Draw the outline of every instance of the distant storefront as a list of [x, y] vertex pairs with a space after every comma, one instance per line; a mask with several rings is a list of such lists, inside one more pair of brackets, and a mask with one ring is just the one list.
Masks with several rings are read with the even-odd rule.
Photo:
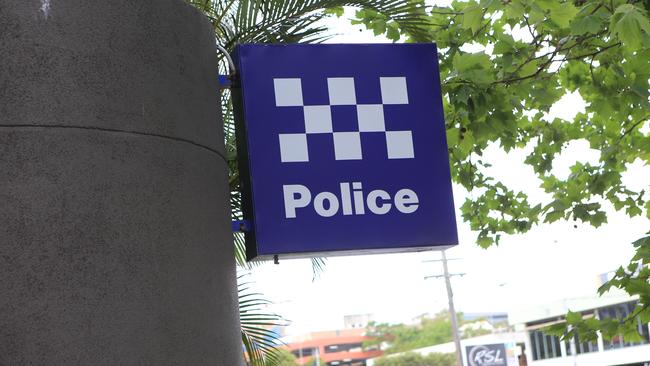
[[378, 346], [370, 347], [364, 347], [363, 342], [369, 340], [365, 335], [365, 329], [356, 328], [354, 329], [349, 329], [325, 332], [316, 332], [289, 339], [284, 339], [287, 345], [286, 349], [292, 353], [297, 359], [298, 365], [312, 366], [312, 361], [318, 359], [324, 362], [317, 366], [367, 366], [366, 360], [381, 356], [383, 353]]
[[[650, 366], [650, 325], [637, 320], [637, 328], [642, 337], [640, 342], [626, 341], [622, 335], [607, 341], [601, 337], [595, 342], [587, 342], [576, 337], [568, 341], [563, 341], [556, 337], [544, 334], [542, 329], [563, 320], [568, 310], [581, 313], [585, 318], [594, 317], [601, 319], [611, 318], [622, 319], [632, 312], [638, 300], [627, 296], [612, 295], [596, 298], [567, 299], [558, 303], [550, 304], [508, 314], [510, 326], [515, 328], [515, 332], [497, 333], [461, 340], [461, 346], [465, 366]], [[455, 349], [454, 342], [409, 351], [424, 355], [435, 353], [453, 353]], [[374, 360], [368, 360], [367, 365], [372, 365]]]
[[[497, 332], [496, 333], [463, 339], [461, 341], [462, 354], [465, 366], [519, 366], [519, 361], [522, 351], [525, 347], [526, 332]], [[409, 351], [415, 353], [425, 356], [434, 353], [442, 354], [455, 352], [455, 344], [452, 342], [432, 346]], [[370, 366], [374, 365], [374, 360], [368, 360], [366, 365]], [[388, 356], [392, 357], [401, 355], [403, 353], [398, 353]]]
[[526, 350], [528, 365], [563, 366], [650, 366], [650, 330], [648, 325], [637, 319], [637, 328], [642, 337], [640, 342], [629, 342], [621, 335], [617, 336], [610, 340], [599, 337], [597, 341], [586, 342], [576, 337], [564, 342], [557, 337], [543, 333], [544, 328], [563, 320], [567, 311], [579, 312], [586, 318], [594, 317], [600, 319], [623, 319], [633, 311], [638, 300], [628, 297], [602, 297], [604, 298], [565, 300], [559, 305], [550, 305], [546, 307], [537, 308], [527, 314], [511, 314], [511, 319], [526, 332]]

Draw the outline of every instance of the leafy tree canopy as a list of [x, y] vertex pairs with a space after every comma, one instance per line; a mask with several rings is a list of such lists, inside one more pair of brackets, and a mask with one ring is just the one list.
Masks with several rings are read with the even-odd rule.
[[319, 357], [317, 361], [316, 357], [310, 357], [305, 364], [305, 366], [319, 366], [317, 365], [323, 366], [327, 366], [327, 364], [323, 359]]
[[[413, 34], [372, 10], [358, 11], [358, 21], [393, 40], [436, 42], [438, 46], [453, 178], [472, 194], [461, 208], [463, 218], [479, 233], [478, 244], [486, 248], [499, 241], [501, 234], [524, 233], [540, 222], [554, 222], [561, 219], [572, 219], [599, 226], [608, 220], [603, 205], [606, 201], [617, 210], [624, 210], [629, 216], [650, 215], [649, 190], [631, 191], [622, 181], [622, 175], [637, 158], [646, 165], [650, 160], [650, 134], [642, 129], [650, 119], [650, 20], [648, 16], [649, 1], [541, 0], [473, 1], [455, 1], [448, 7], [422, 7], [428, 19], [427, 34]], [[532, 203], [526, 193], [512, 190], [497, 178], [485, 173], [490, 164], [482, 158], [486, 148], [494, 143], [506, 151], [528, 148], [531, 152], [525, 162], [536, 174], [550, 200]], [[577, 163], [571, 168], [572, 174], [564, 179], [552, 174], [554, 160], [571, 141], [586, 140], [591, 148], [600, 152], [599, 164]], [[565, 95], [577, 91], [586, 102], [586, 112], [577, 114], [573, 120], [546, 120], [549, 109]]]
[[[648, 189], [632, 189], [624, 184], [622, 177], [632, 162], [648, 163], [650, 159], [650, 137], [648, 133], [650, 61], [650, 1], [599, 0], [489, 0], [454, 2], [449, 6], [425, 6], [424, 0], [250, 0], [217, 1], [187, 0], [211, 18], [220, 44], [229, 48], [241, 42], [293, 42], [320, 41], [328, 36], [319, 21], [332, 14], [339, 14], [342, 5], [359, 5], [357, 21], [393, 40], [432, 42], [438, 43], [453, 179], [471, 193], [461, 208], [462, 216], [478, 234], [478, 244], [485, 248], [499, 242], [501, 235], [526, 232], [539, 223], [570, 219], [599, 226], [608, 221], [605, 208], [610, 206], [631, 216], [650, 215]], [[534, 201], [524, 192], [517, 191], [487, 172], [491, 164], [482, 156], [487, 147], [495, 145], [505, 150], [524, 149], [531, 152], [525, 162], [536, 174], [548, 198]], [[570, 176], [565, 178], [553, 174], [552, 169], [557, 156], [573, 141], [583, 141], [600, 154], [598, 164], [578, 162], [572, 167]], [[633, 294], [641, 292], [640, 310], [647, 311], [649, 293], [647, 272], [624, 269], [612, 284]], [[224, 99], [228, 159], [230, 163], [233, 213], [240, 207], [233, 127], [227, 94]], [[551, 107], [568, 92], [577, 92], [586, 102], [585, 111], [568, 120], [545, 118]], [[638, 262], [647, 264], [649, 241], [637, 241]]]
[[583, 318], [582, 314], [578, 312], [569, 312], [566, 317], [566, 321], [549, 327], [546, 331], [567, 340], [576, 336], [583, 341], [597, 341], [599, 331], [604, 338], [609, 340], [621, 334], [626, 342], [642, 342], [644, 338], [638, 332], [639, 320], [643, 324], [650, 323], [650, 266], [650, 236], [647, 236], [632, 243], [638, 251], [627, 266], [621, 266], [615, 273], [614, 278], [602, 286], [598, 291], [601, 295], [613, 288], [617, 288], [639, 297], [639, 301], [633, 312], [622, 319], [599, 319], [592, 317]]
[[287, 350], [283, 349], [279, 349], [276, 353], [276, 358], [274, 362], [274, 366], [298, 366], [297, 360], [295, 356], [290, 352]]
[[[632, 163], [650, 163], [650, 87], [650, 1], [598, 0], [481, 0], [453, 1], [449, 7], [422, 5], [422, 12], [427, 19], [426, 34], [410, 32], [381, 14], [370, 10], [360, 10], [355, 21], [392, 40], [434, 42], [438, 45], [447, 131], [453, 179], [471, 193], [461, 208], [463, 217], [478, 234], [477, 244], [485, 248], [498, 243], [502, 234], [524, 233], [542, 222], [551, 223], [562, 219], [584, 222], [597, 227], [607, 222], [606, 208], [623, 211], [631, 217], [643, 215], [650, 218], [650, 178], [646, 177], [641, 189], [632, 189], [621, 179]], [[601, 293], [614, 286], [641, 297], [633, 318], [622, 321], [585, 321], [578, 315], [569, 313], [567, 324], [557, 326], [555, 331], [584, 332], [584, 340], [601, 330], [605, 336], [625, 334], [628, 339], [635, 337], [631, 319], [640, 316], [646, 323], [650, 318], [650, 289], [648, 264], [650, 260], [650, 239], [646, 237], [634, 243], [637, 253], [629, 266], [618, 269], [615, 279], [602, 288]], [[526, 193], [511, 188], [500, 179], [487, 174], [490, 164], [483, 155], [488, 146], [499, 146], [502, 150], [524, 149], [528, 154], [525, 163], [536, 175], [547, 198], [533, 202]], [[577, 161], [571, 168], [571, 173], [566, 179], [553, 173], [554, 162], [569, 144], [578, 141], [585, 142], [600, 155], [596, 165]], [[586, 103], [585, 111], [568, 120], [547, 117], [551, 107], [569, 93], [578, 93]]]
[[[451, 320], [448, 311], [444, 311], [437, 314], [432, 318], [428, 318], [422, 319], [421, 323], [417, 326], [400, 324], [394, 325], [383, 323], [378, 324], [370, 323], [367, 335], [373, 339], [365, 344], [372, 345], [385, 343], [389, 346], [384, 350], [386, 354], [400, 353], [434, 345], [451, 342], [453, 339]], [[466, 336], [473, 336], [485, 334], [487, 331], [476, 331]], [[462, 325], [472, 323], [462, 321], [462, 314], [458, 314], [458, 323]]]

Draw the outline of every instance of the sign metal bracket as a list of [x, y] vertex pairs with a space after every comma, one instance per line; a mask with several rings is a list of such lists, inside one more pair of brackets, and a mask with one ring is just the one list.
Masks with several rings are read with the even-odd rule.
[[232, 232], [239, 232], [243, 233], [251, 231], [252, 226], [250, 221], [246, 220], [235, 220], [231, 222], [232, 228]]
[[220, 89], [231, 89], [233, 86], [233, 82], [237, 75], [237, 69], [233, 60], [228, 51], [223, 47], [217, 43], [216, 47], [219, 52], [223, 54], [226, 59], [228, 65], [228, 69], [229, 75], [219, 75], [218, 77], [219, 81]]

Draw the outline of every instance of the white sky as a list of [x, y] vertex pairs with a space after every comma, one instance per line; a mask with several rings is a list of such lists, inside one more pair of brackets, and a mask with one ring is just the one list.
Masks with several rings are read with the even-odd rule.
[[[450, 262], [450, 272], [467, 274], [452, 280], [457, 311], [476, 312], [511, 311], [520, 308], [529, 308], [564, 299], [594, 296], [598, 285], [598, 275], [627, 263], [633, 254], [632, 242], [650, 229], [650, 223], [644, 218], [631, 219], [624, 214], [610, 211], [608, 224], [596, 229], [584, 224], [561, 222], [537, 227], [525, 235], [503, 236], [501, 246], [483, 250], [473, 243], [476, 236], [461, 219], [459, 209], [467, 194], [461, 187], [454, 186], [460, 245], [447, 251], [448, 258], [461, 258]], [[291, 321], [287, 334], [296, 335], [312, 331], [342, 329], [344, 315], [371, 313], [380, 322], [408, 322], [418, 314], [439, 312], [447, 307], [446, 290], [442, 279], [423, 280], [425, 276], [442, 273], [440, 262], [422, 263], [426, 260], [439, 259], [439, 252], [430, 252], [329, 258], [324, 273], [313, 282], [310, 260], [281, 260], [280, 265], [267, 264], [255, 269], [250, 277], [264, 297], [274, 302], [270, 309]], [[531, 202], [543, 199], [544, 195], [530, 167], [523, 165], [526, 151], [517, 151], [507, 154], [497, 148], [489, 148], [484, 159], [494, 164], [489, 173], [513, 188], [529, 193]], [[597, 163], [599, 154], [582, 141], [572, 143], [556, 161], [554, 171], [561, 178], [568, 176], [570, 166], [577, 161]], [[338, 35], [331, 43], [373, 43], [386, 41], [357, 26], [352, 26], [346, 20], [340, 19], [330, 23]], [[566, 96], [551, 112], [551, 117], [571, 118], [585, 106], [583, 100], [576, 94]], [[650, 186], [650, 167], [637, 163], [625, 179], [634, 190]]]

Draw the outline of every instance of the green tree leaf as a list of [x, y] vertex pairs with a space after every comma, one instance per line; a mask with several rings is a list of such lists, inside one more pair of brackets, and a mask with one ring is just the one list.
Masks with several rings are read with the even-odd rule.
[[635, 51], [642, 47], [644, 38], [647, 38], [650, 33], [650, 22], [644, 9], [642, 9], [632, 4], [622, 4], [616, 8], [615, 12], [611, 19], [610, 25], [611, 33], [619, 38], [625, 44]]
[[571, 33], [575, 35], [594, 34], [598, 33], [602, 28], [602, 21], [599, 17], [595, 16], [586, 16], [574, 20], [571, 24]]
[[468, 29], [472, 30], [472, 33], [476, 33], [480, 29], [483, 17], [483, 9], [477, 5], [470, 5], [464, 9], [463, 14], [463, 18], [462, 27]]

